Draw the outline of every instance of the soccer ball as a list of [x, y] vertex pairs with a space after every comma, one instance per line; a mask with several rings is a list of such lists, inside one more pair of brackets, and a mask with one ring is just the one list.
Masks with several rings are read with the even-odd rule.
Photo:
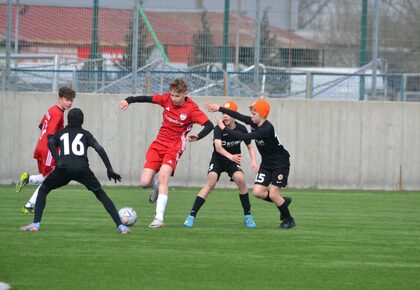
[[137, 215], [136, 211], [132, 208], [128, 207], [124, 207], [119, 210], [119, 216], [122, 224], [126, 225], [127, 226], [133, 226], [135, 223], [137, 219]]

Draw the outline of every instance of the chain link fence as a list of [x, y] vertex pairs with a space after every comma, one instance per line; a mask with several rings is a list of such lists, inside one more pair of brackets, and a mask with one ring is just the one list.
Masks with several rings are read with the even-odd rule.
[[26, 91], [56, 91], [60, 86], [69, 85], [79, 92], [147, 94], [159, 93], [167, 90], [167, 84], [176, 76], [188, 80], [190, 95], [262, 96], [280, 98], [293, 98], [420, 101], [420, 2], [405, 0], [277, 0], [228, 0], [222, 1], [200, 0], [95, 0], [91, 1], [73, 0], [0, 0], [0, 86], [3, 90]]

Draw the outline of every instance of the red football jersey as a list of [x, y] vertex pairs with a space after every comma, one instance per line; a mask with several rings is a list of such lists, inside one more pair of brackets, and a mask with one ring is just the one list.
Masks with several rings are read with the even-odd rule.
[[45, 157], [48, 153], [49, 149], [47, 144], [48, 140], [48, 135], [53, 135], [58, 131], [64, 128], [64, 111], [54, 104], [47, 112], [44, 116], [41, 122], [42, 126], [41, 133], [36, 147], [34, 153], [34, 158], [40, 160], [45, 159]]
[[185, 150], [187, 133], [190, 132], [194, 123], [204, 125], [209, 119], [199, 108], [197, 104], [188, 97], [186, 97], [184, 105], [179, 106], [175, 106], [172, 101], [169, 93], [161, 95], [153, 95], [152, 99], [153, 103], [160, 105], [163, 109], [163, 114], [162, 112], [163, 120], [156, 141], [162, 145], [175, 148], [178, 150]]

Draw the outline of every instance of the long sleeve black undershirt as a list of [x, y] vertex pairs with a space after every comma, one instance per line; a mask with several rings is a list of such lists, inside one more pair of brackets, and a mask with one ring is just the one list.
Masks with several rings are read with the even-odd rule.
[[228, 115], [238, 120], [250, 125], [254, 127], [256, 129], [252, 132], [250, 133], [244, 133], [232, 130], [226, 127], [225, 127], [224, 131], [225, 131], [229, 134], [240, 140], [247, 141], [249, 141], [254, 139], [258, 139], [269, 138], [271, 135], [269, 126], [255, 127], [255, 125], [252, 121], [251, 117], [239, 113], [235, 111], [230, 110], [220, 106], [219, 111]]
[[104, 148], [95, 140], [93, 143], [93, 146], [92, 146], [98, 154], [104, 163], [105, 167], [108, 169], [112, 169], [112, 165], [111, 164], [108, 156]]
[[203, 138], [209, 134], [214, 128], [214, 126], [212, 122], [208, 120], [204, 125], [204, 128], [197, 134], [198, 138], [197, 140], [199, 140]]
[[240, 140], [246, 141], [256, 139], [262, 139], [269, 138], [271, 135], [270, 131], [270, 127], [266, 126], [262, 126], [264, 127], [259, 127], [254, 131], [250, 133], [244, 133], [232, 130], [226, 127], [225, 126], [224, 132], [225, 132]]
[[141, 103], [142, 102], [152, 103], [152, 97], [150, 96], [145, 96], [141, 95], [143, 96], [132, 96], [128, 97], [125, 99], [128, 103], [129, 104], [139, 102]]
[[227, 109], [221, 106], [220, 105], [219, 111], [232, 117], [236, 119], [249, 125], [253, 125], [253, 124], [252, 120], [250, 116], [248, 116], [241, 114], [238, 112]]

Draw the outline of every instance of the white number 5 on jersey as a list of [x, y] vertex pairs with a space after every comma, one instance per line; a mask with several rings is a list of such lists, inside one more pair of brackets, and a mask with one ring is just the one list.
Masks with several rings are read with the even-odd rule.
[[261, 173], [258, 173], [255, 178], [254, 182], [259, 183], [263, 183], [265, 179], [265, 174]]

